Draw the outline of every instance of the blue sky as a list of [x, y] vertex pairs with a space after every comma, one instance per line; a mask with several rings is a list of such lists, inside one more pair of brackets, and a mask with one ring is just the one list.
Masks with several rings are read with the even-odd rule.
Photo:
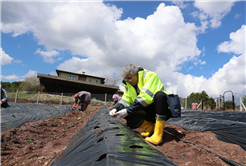
[[[123, 66], [128, 63], [133, 63], [144, 68], [157, 72], [165, 87], [168, 92], [178, 94], [182, 97], [187, 97], [190, 93], [205, 90], [210, 97], [217, 97], [229, 89], [236, 93], [237, 98], [245, 95], [246, 84], [245, 73], [245, 11], [246, 7], [244, 1], [166, 1], [106, 1], [86, 2], [81, 0], [76, 2], [64, 1], [43, 2], [27, 1], [23, 2], [17, 1], [2, 1], [1, 6], [1, 81], [8, 82], [19, 81], [25, 78], [34, 76], [38, 73], [56, 75], [56, 69], [79, 73], [85, 72], [86, 74], [108, 78], [114, 75], [121, 79], [120, 72]], [[119, 80], [118, 85], [122, 86]]]

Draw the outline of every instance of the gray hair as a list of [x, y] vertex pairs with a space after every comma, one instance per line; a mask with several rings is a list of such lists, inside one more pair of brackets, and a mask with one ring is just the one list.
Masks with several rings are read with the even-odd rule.
[[138, 71], [139, 71], [138, 66], [135, 65], [131, 63], [127, 64], [122, 68], [121, 75], [124, 79], [128, 73], [133, 74], [131, 75], [136, 75]]

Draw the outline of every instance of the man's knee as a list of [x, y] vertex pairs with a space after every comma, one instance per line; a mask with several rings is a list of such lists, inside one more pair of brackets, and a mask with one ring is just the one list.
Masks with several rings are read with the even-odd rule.
[[155, 94], [154, 99], [154, 101], [163, 101], [161, 102], [166, 101], [167, 101], [166, 95], [163, 91], [159, 91]]

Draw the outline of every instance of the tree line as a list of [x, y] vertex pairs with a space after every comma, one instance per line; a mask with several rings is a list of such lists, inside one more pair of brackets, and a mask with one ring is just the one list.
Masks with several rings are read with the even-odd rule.
[[27, 77], [29, 78], [25, 78], [23, 81], [7, 82], [3, 82], [1, 81], [2, 88], [6, 90], [7, 91], [9, 91], [14, 92], [18, 90], [23, 91], [37, 92], [40, 91], [42, 92], [45, 88], [44, 86], [40, 84], [39, 79], [36, 77]]

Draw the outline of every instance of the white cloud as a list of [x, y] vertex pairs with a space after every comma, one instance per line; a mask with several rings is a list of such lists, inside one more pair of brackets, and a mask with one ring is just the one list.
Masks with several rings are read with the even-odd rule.
[[[209, 96], [215, 97], [219, 97], [219, 95], [223, 95], [224, 91], [230, 90], [234, 93], [236, 93], [240, 96], [244, 96], [246, 93], [246, 79], [245, 42], [245, 38], [241, 36], [245, 36], [245, 24], [238, 30], [230, 34], [231, 41], [227, 42], [224, 42], [218, 46], [218, 51], [223, 52], [242, 54], [239, 56], [233, 56], [228, 63], [224, 64], [222, 68], [221, 68], [216, 72], [211, 77], [207, 79], [203, 77], [196, 77], [175, 72], [171, 74], [168, 71], [165, 67], [161, 67], [157, 70], [160, 75], [163, 71], [167, 71], [168, 74], [165, 73], [161, 78], [168, 81], [172, 82], [172, 86], [166, 86], [167, 91], [171, 91], [173, 93], [177, 93], [181, 95], [179, 96], [184, 96], [193, 92], [200, 92], [203, 90], [205, 90]], [[201, 65], [206, 62], [200, 61]]]
[[176, 5], [180, 8], [183, 9], [188, 7], [188, 4], [184, 4], [186, 3], [184, 1], [174, 0], [171, 2]]
[[[160, 78], [163, 82], [165, 86], [166, 91], [171, 93], [175, 93], [182, 97], [186, 97], [188, 95], [192, 92], [200, 92], [204, 89], [210, 97], [219, 97], [219, 95], [223, 95], [223, 91], [224, 92], [228, 90], [232, 90], [235, 94], [236, 92], [240, 95], [237, 96], [245, 96], [246, 81], [245, 76], [245, 54], [242, 55], [236, 58], [235, 55], [232, 59], [216, 72], [214, 73], [212, 77], [207, 79], [202, 76], [198, 77], [190, 75], [185, 75], [181, 73], [175, 72], [169, 72], [167, 68], [163, 66], [158, 66], [157, 72]], [[171, 82], [171, 85], [167, 84], [167, 82]], [[192, 67], [188, 68], [192, 70]]]
[[231, 39], [230, 41], [226, 41], [220, 44], [217, 48], [218, 52], [228, 52], [226, 53], [231, 52], [237, 54], [241, 54], [245, 53], [245, 48], [246, 50], [245, 46], [246, 42], [245, 44], [245, 37], [246, 27], [245, 25], [241, 25], [243, 26], [238, 30], [236, 32], [232, 32], [230, 35], [230, 39]]
[[57, 73], [53, 71], [49, 73], [51, 74], [49, 75], [56, 76], [57, 76]]
[[204, 83], [203, 86], [205, 88], [209, 90], [211, 94], [215, 96], [215, 95], [219, 93], [222, 95], [222, 91], [223, 92], [227, 90], [231, 90], [234, 92], [240, 92], [242, 97], [244, 93], [245, 96], [245, 94], [245, 68], [245, 54], [242, 55], [236, 58], [235, 56], [226, 64], [220, 69], [208, 80], [209, 84]]
[[1, 64], [2, 65], [11, 64], [14, 58], [11, 57], [2, 50], [2, 48], [0, 48], [0, 58], [1, 62], [0, 60]]
[[[137, 17], [136, 19], [129, 18], [125, 20], [113, 20], [112, 21], [99, 26], [103, 29], [96, 32], [100, 36], [104, 36], [105, 42], [95, 39], [91, 33], [87, 33], [88, 38], [83, 38], [83, 31], [90, 31], [82, 27], [81, 31], [82, 37], [78, 35], [80, 42], [75, 43], [81, 48], [79, 53], [77, 49], [71, 48], [72, 52], [88, 58], [87, 60], [73, 57], [73, 58], [62, 63], [57, 67], [60, 69], [72, 71], [82, 71], [86, 70], [88, 72], [103, 76], [107, 73], [113, 71], [120, 71], [123, 66], [127, 63], [132, 62], [145, 67], [151, 70], [155, 70], [155, 66], [162, 63], [173, 70], [178, 70], [178, 66], [189, 60], [199, 56], [200, 52], [196, 44], [197, 40], [195, 31], [196, 31], [195, 25], [190, 23], [185, 23], [181, 12], [178, 7], [172, 6], [166, 6], [162, 2], [155, 12], [146, 19]], [[152, 61], [152, 65], [148, 61], [153, 59], [158, 59], [158, 61]], [[91, 24], [85, 19], [84, 24]], [[107, 65], [108, 70], [103, 70]], [[96, 68], [101, 70], [95, 70], [95, 66], [98, 66]], [[59, 21], [56, 21], [58, 26]]]
[[9, 75], [7, 76], [1, 75], [1, 78], [4, 79], [11, 81], [13, 80], [14, 81], [21, 81], [25, 78], [32, 77], [37, 77], [37, 71], [29, 70], [28, 73], [27, 72], [24, 76], [20, 76], [13, 74], [14, 75]]
[[198, 59], [195, 63], [194, 61], [194, 65], [197, 66], [198, 64], [203, 65], [207, 64], [205, 63], [207, 62], [200, 60], [202, 59]]
[[202, 23], [203, 22], [206, 20], [210, 22], [210, 26], [213, 28], [217, 28], [221, 25], [221, 21], [224, 17], [226, 15], [229, 13], [233, 5], [235, 0], [225, 1], [204, 1], [196, 0], [194, 4], [195, 7], [199, 9], [199, 12], [194, 12], [192, 13], [193, 17], [199, 17]]
[[192, 66], [188, 68], [187, 71], [187, 72], [192, 69], [193, 69], [193, 66]]
[[39, 50], [36, 50], [35, 54], [40, 54], [43, 58], [44, 62], [48, 63], [53, 64], [55, 61], [53, 57], [59, 56], [59, 52], [55, 51], [56, 50], [46, 51], [41, 51], [41, 49], [37, 49]]
[[14, 60], [14, 63], [22, 63], [22, 61], [20, 60]]
[[200, 61], [202, 62], [199, 64], [204, 65], [206, 64], [206, 61]]
[[235, 18], [237, 19], [240, 18], [241, 14], [235, 14]]
[[[196, 28], [194, 24], [190, 23], [185, 23], [181, 12], [178, 7], [172, 6], [166, 6], [161, 2], [155, 13], [147, 17], [147, 19], [139, 18], [134, 19], [119, 20], [123, 11], [113, 6], [108, 6], [102, 3], [54, 3], [46, 5], [48, 3], [40, 3], [38, 7], [33, 3], [9, 3], [7, 8], [3, 10], [7, 10], [11, 4], [11, 8], [17, 8], [24, 11], [19, 13], [15, 10], [8, 10], [16, 15], [17, 18], [33, 28], [31, 29], [40, 44], [45, 46], [49, 50], [57, 49], [58, 50], [70, 50], [72, 54], [90, 58], [90, 66], [98, 61], [103, 65], [109, 62], [113, 63], [117, 66], [122, 65], [118, 59], [124, 59], [124, 63], [128, 63], [127, 57], [131, 57], [133, 62], [138, 62], [138, 58], [149, 60], [157, 57], [167, 65], [172, 61], [172, 68], [175, 69], [177, 65], [181, 64], [190, 59], [199, 56], [200, 52], [196, 44], [197, 40], [195, 32]], [[3, 29], [5, 33], [10, 31], [5, 30], [8, 25], [15, 27], [16, 20], [6, 20], [6, 17], [3, 21]], [[43, 54], [44, 60], [49, 63], [54, 63], [54, 58]], [[12, 28], [12, 33], [17, 33], [16, 29]], [[149, 63], [141, 62], [149, 67]], [[30, 13], [28, 16], [23, 13]], [[36, 9], [36, 13], [31, 13]], [[37, 52], [42, 53], [39, 49]], [[31, 30], [28, 28], [26, 32]], [[154, 63], [160, 63], [158, 61]]]
[[20, 76], [16, 76], [14, 73], [13, 75], [5, 76], [1, 75], [2, 80], [3, 79], [10, 80], [19, 80], [20, 78]]
[[21, 77], [27, 78], [30, 77], [37, 77], [37, 71], [29, 70], [28, 73]]

